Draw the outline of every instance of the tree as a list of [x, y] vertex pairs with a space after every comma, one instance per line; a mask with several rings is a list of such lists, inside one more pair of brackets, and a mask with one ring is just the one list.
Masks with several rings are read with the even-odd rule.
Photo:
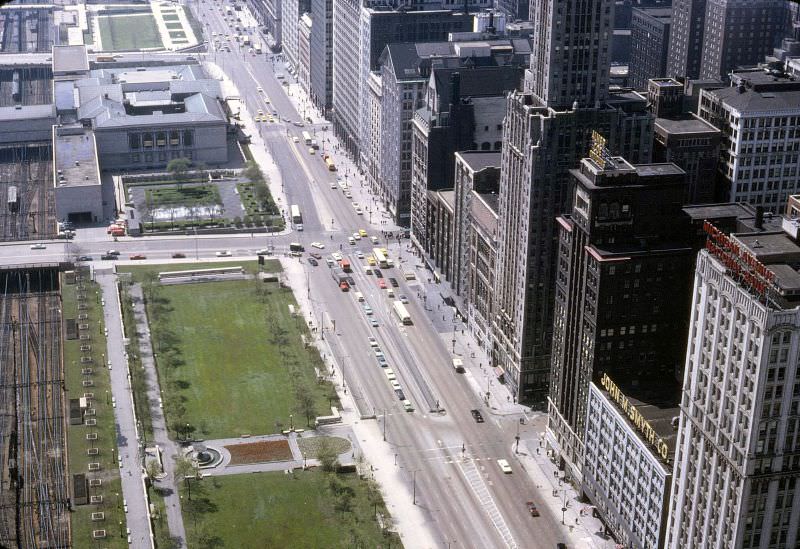
[[295, 409], [298, 413], [304, 415], [306, 419], [306, 425], [309, 426], [311, 418], [315, 416], [315, 401], [313, 391], [306, 380], [301, 380], [295, 388], [295, 396], [296, 400]]
[[316, 453], [316, 457], [320, 463], [323, 470], [327, 472], [337, 471], [339, 466], [338, 455], [335, 449], [327, 437], [320, 437], [319, 445]]
[[175, 458], [175, 472], [174, 470], [175, 480], [179, 482], [181, 480], [185, 481], [188, 493], [188, 499], [191, 500], [191, 489], [189, 481], [192, 478], [196, 478], [198, 473], [198, 468], [194, 461], [191, 458], [183, 456], [179, 456]]
[[246, 162], [245, 167], [242, 173], [249, 181], [255, 183], [259, 181], [264, 181], [264, 177], [262, 172], [258, 164], [254, 160], [250, 160]]
[[146, 474], [152, 485], [152, 483], [162, 474], [162, 470], [160, 465], [156, 459], [151, 459], [146, 462], [145, 469]]
[[182, 157], [170, 160], [166, 168], [176, 182], [182, 182], [185, 178], [188, 171], [191, 166], [191, 162], [188, 158]]

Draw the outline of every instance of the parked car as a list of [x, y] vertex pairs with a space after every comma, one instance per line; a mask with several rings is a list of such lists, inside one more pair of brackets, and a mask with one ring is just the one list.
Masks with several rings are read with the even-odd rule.
[[375, 337], [369, 336], [368, 339], [369, 343], [371, 347], [378, 347], [379, 345]]
[[308, 263], [312, 265], [313, 266], [318, 266], [319, 264], [317, 260], [312, 257], [308, 257], [310, 258], [307, 258]]
[[395, 389], [395, 393], [399, 400], [402, 401], [406, 400], [405, 395], [402, 389]]
[[388, 279], [392, 287], [396, 288], [400, 285], [399, 284], [396, 278], [392, 277], [391, 277]]
[[379, 323], [377, 319], [373, 317], [371, 318], [370, 319], [370, 323], [372, 327], [378, 327], [379, 325]]
[[485, 421], [480, 411], [476, 409], [471, 409], [470, 412], [472, 416], [477, 423], [482, 423]]
[[414, 408], [410, 401], [406, 399], [405, 398], [402, 402], [403, 407], [406, 412], [413, 412]]
[[315, 259], [320, 260], [322, 259], [322, 255], [318, 253], [313, 252], [309, 255]]

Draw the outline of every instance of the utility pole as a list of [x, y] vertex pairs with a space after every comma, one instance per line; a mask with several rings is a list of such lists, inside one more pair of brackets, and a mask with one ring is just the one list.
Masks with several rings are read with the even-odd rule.
[[412, 504], [416, 506], [416, 484], [415, 480], [416, 474], [418, 470], [414, 470], [412, 473]]
[[384, 408], [383, 412], [383, 417], [384, 421], [383, 422], [383, 441], [386, 441], [386, 435], [387, 421], [388, 417], [386, 413], [386, 409]]

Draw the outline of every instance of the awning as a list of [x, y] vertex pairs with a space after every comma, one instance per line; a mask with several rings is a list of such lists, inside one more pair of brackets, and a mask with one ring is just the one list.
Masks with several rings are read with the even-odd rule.
[[495, 366], [494, 369], [495, 375], [499, 378], [503, 377], [505, 373], [505, 372], [503, 368], [499, 366]]

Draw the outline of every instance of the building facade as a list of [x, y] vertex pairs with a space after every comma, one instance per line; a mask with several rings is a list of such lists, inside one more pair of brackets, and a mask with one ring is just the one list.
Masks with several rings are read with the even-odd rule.
[[559, 231], [558, 265], [555, 280], [555, 299], [550, 387], [546, 441], [560, 458], [559, 464], [570, 478], [580, 481], [589, 384], [606, 374], [639, 387], [655, 383], [677, 392], [679, 375], [685, 352], [680, 343], [685, 333], [693, 255], [683, 227], [681, 206], [685, 193], [684, 171], [673, 164], [630, 164], [621, 157], [613, 157], [596, 142], [590, 158], [582, 159], [579, 169], [571, 170], [575, 188], [572, 212], [558, 217]]
[[705, 24], [706, 0], [673, 0], [670, 36], [668, 50], [666, 76], [694, 79], [699, 78], [702, 55], [703, 40]]
[[305, 92], [310, 95], [311, 87], [311, 66], [312, 62], [311, 51], [312, 20], [309, 13], [304, 13], [300, 18], [298, 25], [298, 52], [297, 79], [298, 83]]
[[[569, 107], [576, 104], [580, 107], [598, 107], [606, 97], [609, 83], [610, 56], [610, 38], [612, 31], [613, 0], [533, 0], [533, 8], [536, 31], [531, 59], [529, 91], [539, 104], [550, 107]], [[580, 47], [573, 47], [577, 44], [586, 44]]]
[[671, 8], [634, 8], [632, 12], [631, 27], [631, 57], [629, 67], [629, 85], [637, 90], [647, 90], [648, 79], [667, 76], [667, 58], [672, 12]]
[[715, 202], [717, 191], [715, 185], [717, 166], [719, 159], [721, 133], [718, 129], [694, 115], [673, 118], [656, 118], [653, 157], [654, 162], [672, 162], [685, 171], [687, 184], [684, 204], [697, 204]]
[[496, 0], [495, 4], [495, 8], [503, 12], [509, 17], [511, 21], [518, 20], [528, 20], [530, 16], [529, 17], [530, 0]]
[[772, 548], [797, 547], [800, 519], [800, 491], [798, 487], [800, 443], [797, 414], [800, 409], [800, 309], [798, 303], [800, 247], [784, 233], [735, 234], [727, 237], [708, 224], [709, 244], [698, 256], [694, 284], [688, 346], [682, 394], [666, 547], [670, 549], [689, 547]]
[[313, 103], [327, 119], [330, 115], [330, 110], [332, 106], [332, 94], [333, 70], [332, 55], [333, 33], [333, 0], [311, 0], [311, 12], [312, 24], [310, 38], [310, 68], [309, 72], [310, 88], [310, 97]]
[[588, 394], [582, 490], [603, 518], [604, 523], [622, 546], [646, 549], [662, 549], [665, 536], [672, 476], [672, 460], [674, 456], [674, 443], [677, 424], [673, 428], [673, 420], [677, 418], [678, 409], [653, 405], [624, 394], [609, 376], [605, 376], [597, 383], [590, 383]]
[[750, 202], [774, 213], [782, 212], [789, 195], [800, 193], [800, 179], [797, 174], [800, 167], [800, 83], [790, 76], [774, 71], [770, 73], [762, 69], [733, 72], [734, 85], [726, 88], [701, 91], [699, 113], [701, 118], [721, 131], [721, 153], [718, 165], [718, 174], [725, 200]]
[[284, 54], [288, 63], [297, 71], [299, 70], [300, 58], [299, 46], [300, 34], [300, 19], [303, 13], [310, 11], [310, 0], [281, 0], [281, 14], [280, 18], [281, 30], [281, 42]]
[[718, 78], [726, 80], [729, 72], [740, 67], [754, 66], [764, 61], [765, 56], [772, 53], [786, 33], [787, 3], [783, 0], [707, 0], [700, 72], [700, 78]]

